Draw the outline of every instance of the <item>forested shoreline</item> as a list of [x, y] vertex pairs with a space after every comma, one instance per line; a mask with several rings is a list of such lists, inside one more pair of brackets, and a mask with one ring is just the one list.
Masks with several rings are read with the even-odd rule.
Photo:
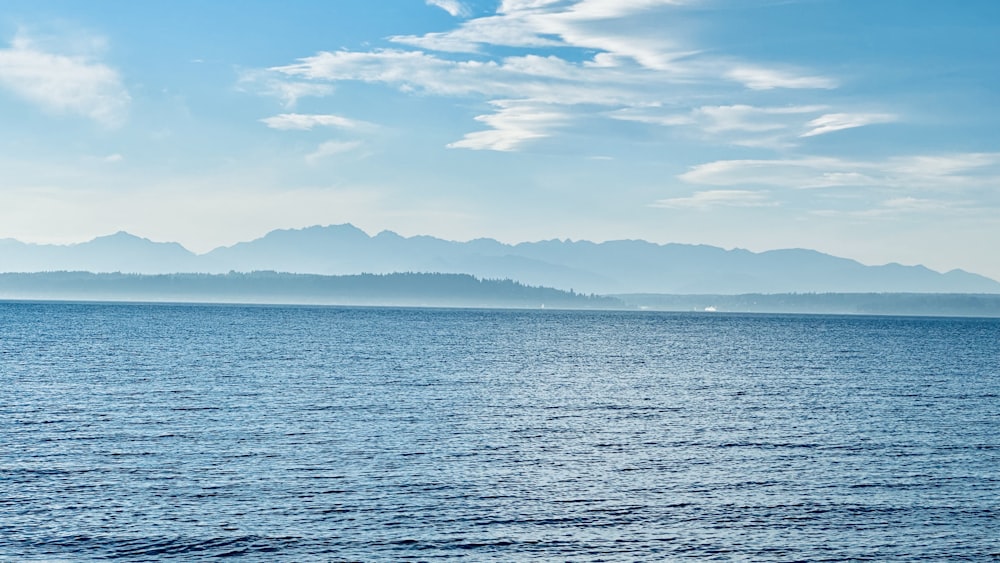
[[722, 295], [634, 294], [604, 295], [584, 294], [547, 287], [530, 286], [510, 279], [500, 280], [481, 279], [467, 274], [424, 273], [365, 274], [336, 276], [259, 271], [250, 273], [206, 274], [191, 273], [147, 275], [140, 274], [72, 272], [0, 273], [0, 299], [23, 300], [146, 301], [299, 304], [541, 308], [588, 309], [624, 309], [686, 312], [782, 313], [1000, 317], [1000, 294], [913, 293], [798, 293]]
[[595, 308], [623, 308], [623, 304], [615, 298], [582, 294], [550, 288], [530, 286], [511, 280], [487, 280], [464, 274], [423, 273], [365, 274], [337, 276], [283, 273], [263, 271], [250, 273], [206, 274], [189, 273], [148, 275], [120, 273], [59, 272], [0, 274], [0, 298], [4, 299], [214, 302], [225, 302], [372, 305]]

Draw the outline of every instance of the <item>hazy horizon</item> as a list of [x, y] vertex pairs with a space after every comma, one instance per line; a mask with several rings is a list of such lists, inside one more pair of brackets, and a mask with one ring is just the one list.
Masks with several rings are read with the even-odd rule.
[[293, 230], [276, 230], [260, 238], [197, 255], [176, 243], [159, 243], [123, 232], [72, 245], [29, 245], [8, 239], [0, 242], [0, 272], [47, 272], [66, 271], [121, 272], [147, 274], [244, 272], [267, 271], [325, 275], [384, 274], [403, 272], [468, 274], [484, 279], [509, 279], [532, 285], [601, 294], [618, 293], [719, 294], [821, 292], [1000, 293], [1000, 281], [959, 269], [943, 273], [921, 266], [906, 266], [894, 263], [873, 266], [807, 249], [786, 249], [760, 253], [701, 245], [659, 245], [641, 240], [622, 240], [599, 243], [556, 239], [510, 245], [486, 238], [461, 243], [427, 236], [404, 237], [386, 230], [373, 236], [350, 224]]
[[[597, 244], [611, 242], [634, 241], [648, 242], [658, 245], [676, 244], [694, 246], [707, 246], [729, 251], [745, 250], [755, 254], [785, 250], [816, 250], [799, 247], [788, 247], [757, 250], [740, 247], [727, 247], [697, 243], [654, 242], [643, 239], [614, 239], [596, 240], [553, 237], [549, 239], [507, 241], [489, 237], [477, 237], [469, 239], [449, 239], [427, 234], [404, 235], [390, 229], [385, 229], [375, 232], [368, 231], [350, 223], [322, 225], [309, 225], [301, 227], [277, 228], [247, 239], [233, 241], [232, 243], [211, 247], [201, 251], [197, 251], [176, 240], [159, 240], [123, 230], [97, 235], [87, 239], [62, 242], [36, 242], [7, 237], [7, 239], [22, 243], [43, 246], [49, 245], [53, 246], [68, 247], [89, 243], [97, 239], [107, 239], [122, 234], [159, 244], [177, 244], [186, 251], [196, 256], [205, 256], [215, 251], [262, 239], [275, 232], [289, 232], [336, 227], [351, 227], [357, 229], [370, 238], [374, 238], [384, 233], [394, 234], [409, 239], [428, 237], [449, 242], [467, 243], [479, 240], [491, 240], [507, 246], [553, 241], [570, 242], [591, 242]], [[854, 260], [865, 266], [880, 266], [897, 264], [905, 266], [928, 266], [919, 263], [907, 264], [896, 261], [877, 263], [867, 263], [850, 257], [829, 254], [834, 257]], [[956, 268], [956, 270], [983, 276], [995, 281], [1000, 281], [999, 279], [977, 272]], [[947, 271], [930, 269], [939, 273], [947, 273]]]
[[0, 109], [5, 117], [1, 143], [0, 237], [35, 243], [81, 242], [122, 230], [151, 240], [177, 242], [197, 253], [263, 236], [272, 230], [350, 223], [372, 234], [383, 230], [455, 240], [490, 238], [507, 243], [557, 239], [602, 241], [632, 239], [752, 250], [807, 248], [869, 264], [920, 264], [941, 272], [960, 269], [1000, 280], [1000, 257], [991, 246], [1000, 236], [1000, 147], [995, 93], [1000, 90], [1000, 4], [984, 0], [952, 4], [891, 0], [879, 3], [745, 0], [408, 0], [385, 4], [353, 0], [283, 4], [254, 0], [239, 3], [9, 0], [0, 19]]

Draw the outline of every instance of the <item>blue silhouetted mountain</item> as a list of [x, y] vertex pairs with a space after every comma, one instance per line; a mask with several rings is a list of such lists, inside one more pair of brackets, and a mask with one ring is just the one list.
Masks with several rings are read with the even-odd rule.
[[43, 245], [23, 243], [12, 239], [0, 239], [0, 271], [11, 272], [32, 272], [66, 270], [76, 270], [98, 272], [123, 272], [151, 274], [196, 271], [200, 266], [200, 258], [179, 244], [155, 242], [123, 232], [119, 232], [111, 235], [99, 237], [87, 242], [68, 245]]
[[242, 242], [229, 247], [220, 247], [202, 256], [203, 271], [215, 272], [269, 270], [298, 273], [341, 274], [362, 273], [354, 268], [356, 264], [363, 263], [370, 250], [371, 239], [367, 234], [351, 225], [339, 225], [323, 227], [316, 226], [298, 230], [275, 230], [263, 237], [249, 242]]
[[810, 250], [790, 249], [757, 253], [740, 249], [729, 250], [705, 245], [657, 244], [639, 240], [622, 240], [597, 243], [586, 241], [552, 240], [509, 245], [490, 239], [455, 242], [427, 236], [403, 237], [387, 230], [372, 237], [350, 224], [274, 231], [258, 239], [196, 255], [173, 243], [157, 243], [122, 233], [75, 245], [28, 245], [10, 240], [0, 241], [0, 271], [17, 272], [72, 270], [99, 272], [170, 273], [174, 272], [219, 273], [270, 270], [282, 272], [325, 275], [380, 274], [408, 272], [468, 274], [483, 279], [511, 279], [529, 285], [600, 294], [650, 293], [697, 294], [875, 292], [1000, 293], [1000, 282], [960, 270], [940, 273], [921, 266], [886, 265], [872, 266]]

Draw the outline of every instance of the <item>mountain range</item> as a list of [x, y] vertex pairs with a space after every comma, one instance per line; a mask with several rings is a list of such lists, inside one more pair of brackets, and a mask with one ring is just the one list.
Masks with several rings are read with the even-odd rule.
[[652, 293], [675, 294], [810, 293], [839, 292], [1000, 293], [1000, 282], [958, 269], [943, 273], [923, 267], [894, 264], [868, 266], [855, 261], [801, 248], [761, 252], [684, 244], [657, 244], [640, 240], [598, 242], [559, 240], [505, 244], [489, 238], [459, 243], [428, 236], [403, 237], [388, 230], [372, 236], [349, 224], [273, 231], [258, 239], [196, 255], [177, 243], [155, 242], [122, 232], [71, 245], [43, 245], [0, 239], [0, 272], [84, 271], [150, 274], [272, 271], [309, 274], [339, 275], [406, 272], [469, 274], [484, 279], [509, 279], [531, 285], [600, 294]]

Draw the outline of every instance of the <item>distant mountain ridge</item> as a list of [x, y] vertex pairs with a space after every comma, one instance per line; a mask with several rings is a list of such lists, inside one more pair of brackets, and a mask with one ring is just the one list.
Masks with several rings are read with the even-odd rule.
[[275, 230], [262, 237], [197, 255], [176, 243], [155, 242], [122, 232], [81, 243], [68, 245], [35, 245], [8, 239], [0, 240], [0, 272], [78, 271], [139, 273], [144, 274], [246, 272], [268, 270], [293, 273], [332, 275], [409, 272], [467, 274], [485, 279], [511, 279], [525, 284], [588, 293], [656, 293], [685, 294], [918, 292], [923, 293], [1000, 293], [1000, 282], [961, 270], [940, 273], [921, 266], [886, 265], [869, 267], [852, 260], [803, 249], [776, 250], [758, 253], [740, 249], [728, 250], [707, 245], [657, 244], [640, 240], [621, 240], [598, 243], [586, 241], [552, 240], [508, 245], [489, 238], [459, 243], [428, 236], [403, 237], [388, 230], [371, 236], [350, 224]]

